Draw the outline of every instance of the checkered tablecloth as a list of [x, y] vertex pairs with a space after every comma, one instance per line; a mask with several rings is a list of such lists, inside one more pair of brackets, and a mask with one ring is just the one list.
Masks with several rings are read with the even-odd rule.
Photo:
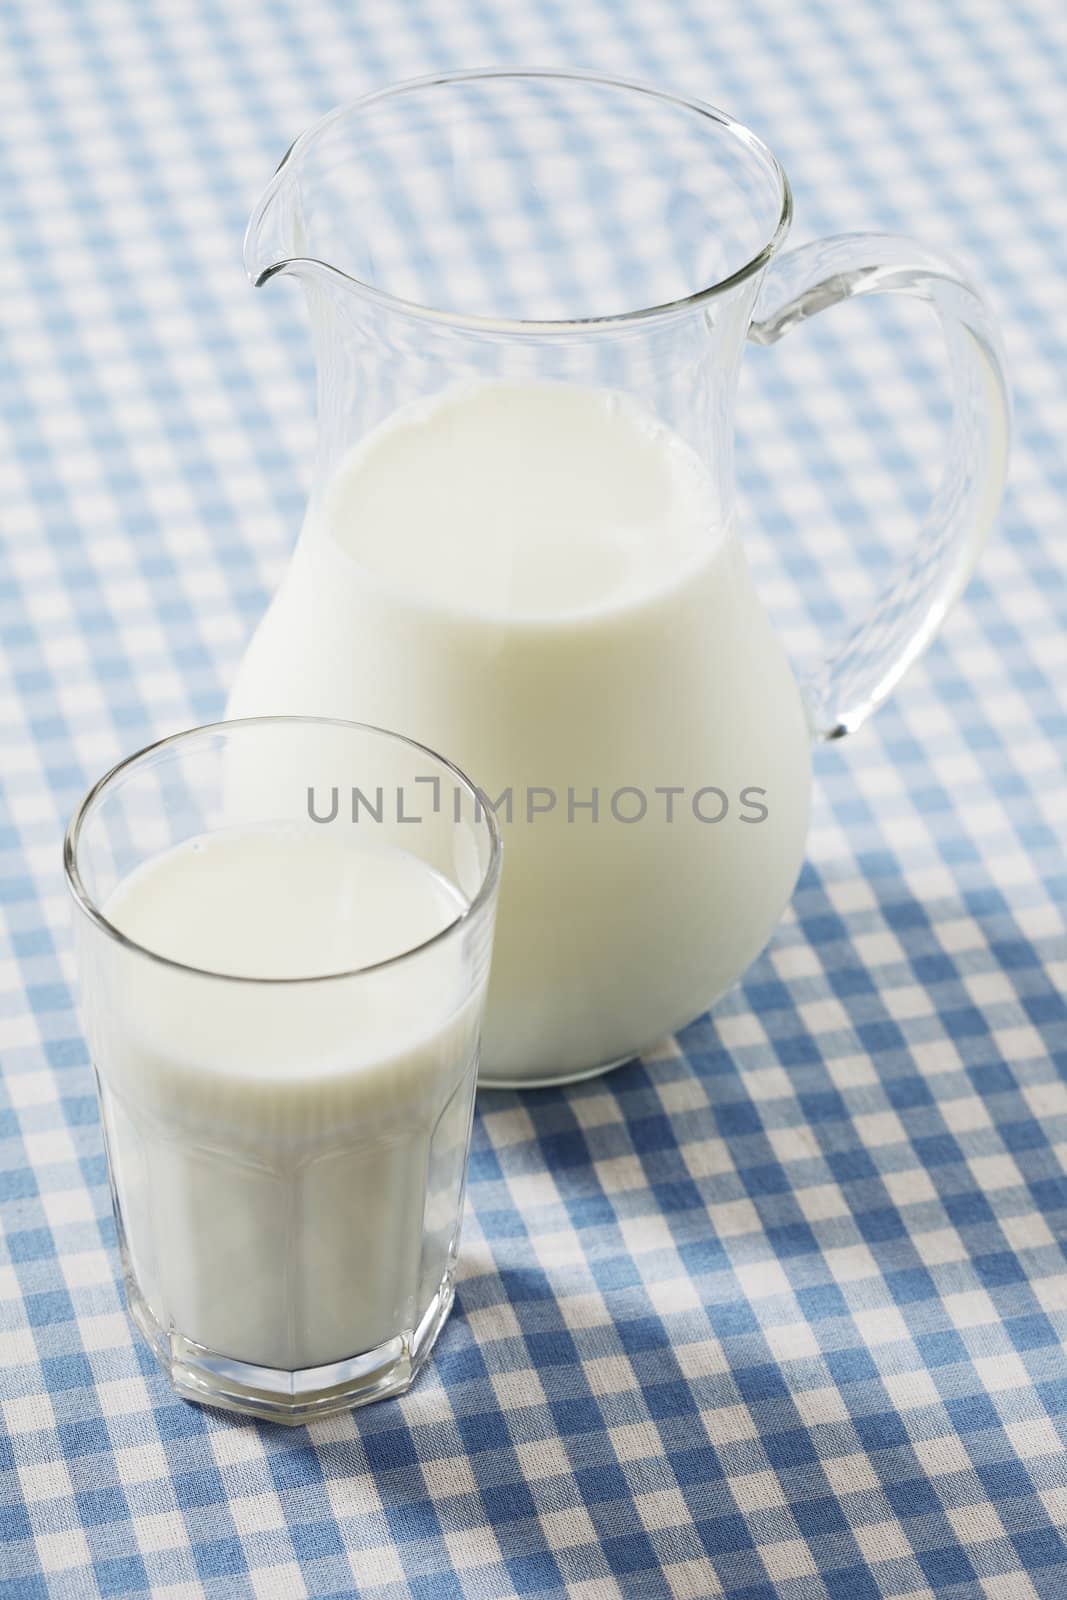
[[[1059, 0], [75, 0], [9, 0], [0, 11], [0, 203], [2, 724], [0, 1090], [0, 1597], [10, 1600], [153, 1594], [176, 1600], [300, 1600], [300, 1596], [488, 1600], [533, 1594], [575, 1600], [1060, 1600], [1067, 1591], [1067, 1265], [1067, 954], [1063, 940], [1067, 641], [1065, 569], [1067, 14]], [[312, 361], [297, 293], [246, 288], [239, 251], [245, 215], [291, 138], [336, 101], [433, 67], [525, 61], [639, 75], [719, 103], [762, 132], [790, 172], [797, 195], [796, 239], [856, 227], [910, 232], [967, 260], [1003, 319], [1016, 392], [1017, 440], [1005, 512], [974, 584], [930, 655], [863, 735], [821, 752], [809, 864], [771, 948], [714, 1014], [644, 1060], [577, 1089], [480, 1099], [457, 1306], [429, 1369], [406, 1398], [291, 1433], [176, 1402], [125, 1319], [92, 1079], [75, 1013], [58, 839], [78, 794], [107, 765], [155, 736], [217, 715], [245, 637], [280, 573], [303, 506], [313, 435]], [[946, 413], [940, 350], [921, 309], [874, 303], [840, 310], [745, 364], [738, 455], [747, 543], [763, 595], [800, 660], [861, 608], [925, 499]]]

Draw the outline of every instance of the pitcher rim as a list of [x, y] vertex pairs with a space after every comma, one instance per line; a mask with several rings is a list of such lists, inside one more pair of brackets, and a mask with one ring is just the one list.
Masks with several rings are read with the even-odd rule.
[[[461, 330], [507, 334], [587, 333], [600, 329], [610, 330], [675, 317], [723, 294], [763, 269], [771, 261], [789, 230], [793, 214], [792, 192], [784, 167], [767, 144], [744, 123], [706, 101], [668, 90], [640, 79], [570, 68], [493, 66], [431, 73], [400, 81], [339, 104], [304, 131], [290, 145], [251, 214], [244, 239], [244, 260], [249, 280], [257, 289], [285, 271], [307, 266], [341, 281], [365, 298], [392, 311]], [[304, 154], [326, 129], [357, 110], [417, 90], [477, 80], [532, 80], [577, 82], [639, 93], [701, 116], [764, 161], [779, 184], [778, 219], [769, 239], [749, 260], [729, 274], [686, 295], [649, 306], [600, 316], [554, 319], [501, 317], [449, 310], [402, 298], [314, 256], [283, 257], [257, 270], [254, 264], [254, 243], [264, 216], [284, 180], [291, 162]]]

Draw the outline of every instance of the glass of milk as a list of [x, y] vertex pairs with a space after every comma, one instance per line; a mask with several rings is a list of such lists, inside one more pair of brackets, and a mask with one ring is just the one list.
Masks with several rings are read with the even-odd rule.
[[394, 733], [350, 722], [280, 717], [220, 723], [167, 738], [119, 764], [89, 791], [69, 825], [65, 870], [74, 901], [82, 1010], [96, 1073], [129, 1308], [179, 1395], [292, 1424], [403, 1391], [426, 1358], [450, 1309], [501, 856], [499, 826], [472, 783], [443, 757]]

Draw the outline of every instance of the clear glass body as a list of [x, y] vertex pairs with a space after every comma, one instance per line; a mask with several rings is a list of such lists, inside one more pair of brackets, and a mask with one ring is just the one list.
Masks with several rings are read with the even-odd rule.
[[[177, 1392], [192, 1399], [293, 1423], [397, 1392], [410, 1384], [450, 1309], [499, 869], [499, 830], [461, 774], [430, 751], [377, 729], [311, 720], [269, 719], [204, 727], [163, 741], [118, 766], [89, 793], [70, 825], [64, 858], [75, 903], [82, 1012], [96, 1073], [129, 1306]], [[210, 935], [194, 921], [181, 952], [188, 965], [166, 957], [170, 902], [153, 911], [162, 946], [138, 943], [109, 919], [118, 894], [179, 847], [211, 850], [265, 830], [298, 830], [302, 842], [350, 852], [402, 849], [415, 872], [427, 867], [454, 902], [432, 937], [392, 958], [352, 970], [262, 978], [195, 966], [196, 950]], [[309, 896], [299, 855], [274, 881], [246, 883], [249, 947], [256, 941], [256, 904], [286, 918], [293, 946], [320, 947], [332, 934], [324, 919], [375, 919], [391, 908], [339, 889]]]
[[[229, 714], [312, 713], [379, 721], [451, 750], [490, 797], [511, 796], [500, 817], [509, 845], [483, 1051], [482, 1082], [535, 1084], [581, 1077], [629, 1056], [699, 1013], [733, 982], [765, 943], [791, 892], [803, 855], [810, 786], [809, 742], [855, 729], [924, 648], [969, 574], [996, 509], [1006, 461], [1007, 403], [996, 332], [980, 299], [952, 265], [909, 241], [856, 234], [782, 253], [792, 206], [783, 170], [757, 137], [716, 109], [641, 85], [564, 72], [482, 71], [420, 80], [340, 108], [296, 141], [252, 216], [245, 262], [256, 285], [290, 272], [304, 285], [317, 360], [319, 444], [307, 516], [289, 571], [250, 645], [231, 692]], [[795, 675], [754, 592], [734, 521], [733, 420], [737, 376], [746, 338], [766, 344], [843, 298], [878, 292], [913, 293], [934, 306], [944, 326], [958, 402], [942, 486], [923, 531], [870, 616], [811, 674]], [[661, 526], [664, 582], [624, 605], [596, 592], [602, 568], [590, 557], [590, 605], [555, 610], [531, 598], [572, 582], [567, 517], [625, 521], [631, 453], [622, 436], [586, 471], [573, 439], [591, 440], [592, 394], [635, 418], [700, 473], [704, 555], [669, 583], [669, 526]], [[374, 508], [344, 497], [353, 469], [397, 424], [480, 387], [486, 396], [483, 458], [471, 458], [465, 482], [409, 434], [385, 488], [376, 550]], [[487, 607], [468, 531], [498, 525], [512, 566]], [[471, 582], [431, 594], [424, 578], [442, 544]], [[554, 424], [533, 423], [533, 387], [556, 408]], [[530, 507], [554, 480], [564, 485], [539, 522]], [[404, 524], [405, 475], [420, 490]], [[762, 817], [744, 806], [742, 792], [759, 790]], [[570, 551], [586, 549], [588, 528], [575, 526]]]

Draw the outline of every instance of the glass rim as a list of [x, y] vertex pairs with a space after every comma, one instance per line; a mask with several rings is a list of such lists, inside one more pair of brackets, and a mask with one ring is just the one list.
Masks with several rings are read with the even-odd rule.
[[[187, 974], [217, 981], [266, 987], [332, 983], [378, 972], [410, 960], [449, 938], [477, 918], [493, 900], [500, 878], [503, 844], [499, 821], [471, 779], [454, 763], [426, 745], [392, 729], [348, 719], [307, 716], [268, 715], [256, 717], [224, 719], [187, 728], [155, 740], [114, 764], [82, 796], [65, 830], [63, 845], [63, 875], [76, 906], [98, 930], [117, 944], [157, 964]], [[342, 970], [299, 976], [264, 977], [221, 971], [176, 960], [133, 939], [109, 920], [87, 889], [78, 866], [78, 848], [83, 827], [94, 804], [120, 775], [158, 752], [196, 736], [241, 728], [274, 725], [331, 727], [369, 734], [406, 746], [435, 761], [450, 772], [474, 801], [489, 830], [490, 852], [478, 890], [461, 912], [434, 935], [389, 957]]]
[[[432, 73], [401, 81], [340, 104], [306, 129], [291, 144], [253, 210], [245, 234], [244, 258], [248, 278], [256, 289], [287, 270], [308, 267], [339, 280], [364, 297], [387, 309], [461, 330], [505, 334], [560, 334], [605, 331], [666, 319], [696, 307], [742, 283], [769, 263], [789, 230], [793, 214], [792, 192], [785, 170], [768, 145], [746, 125], [708, 102], [658, 87], [643, 80], [576, 69], [544, 67], [484, 67]], [[423, 89], [479, 80], [547, 80], [566, 81], [637, 93], [699, 115], [764, 162], [777, 180], [779, 191], [778, 219], [770, 237], [749, 260], [729, 274], [690, 293], [665, 302], [606, 315], [558, 319], [512, 318], [453, 311], [404, 299], [316, 257], [288, 256], [257, 270], [253, 245], [264, 215], [284, 181], [290, 164], [304, 155], [321, 134], [344, 117], [382, 101]]]

